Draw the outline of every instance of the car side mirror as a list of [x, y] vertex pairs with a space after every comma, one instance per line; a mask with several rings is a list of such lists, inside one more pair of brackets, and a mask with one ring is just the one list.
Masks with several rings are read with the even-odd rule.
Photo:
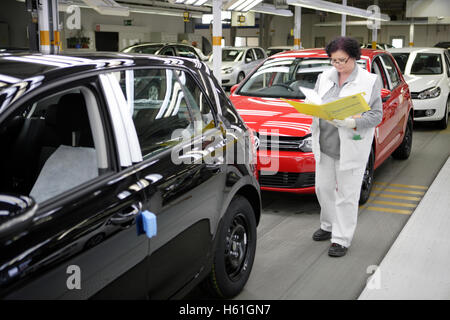
[[239, 86], [239, 84], [236, 84], [232, 86], [230, 90], [230, 95], [234, 94], [234, 93]]
[[4, 243], [22, 233], [31, 225], [38, 206], [34, 200], [29, 197], [10, 194], [0, 194], [0, 242]]
[[391, 93], [391, 91], [387, 89], [382, 88], [384, 89], [381, 89], [381, 94], [382, 102], [386, 102], [390, 97]]

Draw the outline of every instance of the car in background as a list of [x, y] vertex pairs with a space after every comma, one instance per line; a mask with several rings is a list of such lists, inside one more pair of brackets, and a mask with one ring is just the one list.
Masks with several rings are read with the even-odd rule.
[[[305, 97], [299, 87], [314, 88], [318, 76], [325, 70], [332, 67], [324, 49], [307, 49], [278, 54], [268, 58], [240, 84], [231, 88], [230, 99], [247, 125], [258, 134], [259, 144], [257, 169], [259, 174], [259, 181], [262, 190], [297, 193], [315, 193], [315, 160], [312, 152], [311, 127], [312, 117], [298, 112], [282, 98], [303, 102]], [[409, 158], [412, 144], [413, 112], [409, 89], [393, 57], [386, 51], [366, 49], [361, 49], [361, 59], [356, 62], [368, 71], [379, 75], [383, 85], [381, 94], [383, 102], [383, 119], [376, 129], [372, 148], [365, 172], [361, 189], [360, 204], [367, 201], [372, 188], [374, 170], [391, 155], [399, 160]]]
[[267, 56], [269, 57], [275, 54], [280, 53], [285, 51], [289, 51], [294, 49], [294, 46], [272, 46], [274, 47], [269, 47], [266, 52]]
[[436, 123], [439, 129], [443, 129], [447, 128], [450, 109], [450, 56], [447, 50], [442, 48], [431, 48], [409, 47], [408, 48], [394, 49], [389, 50], [396, 60], [403, 74], [405, 79], [409, 85], [414, 106], [414, 120], [419, 122], [426, 121], [432, 121]]
[[[256, 47], [224, 47], [222, 50], [222, 63], [221, 67], [222, 87], [230, 87], [240, 82], [255, 68], [268, 56], [262, 48]], [[207, 64], [211, 69], [213, 66], [213, 56], [212, 53]]]
[[[0, 299], [126, 299], [147, 298], [156, 299], [181, 298], [199, 283], [212, 297], [231, 298], [242, 290], [251, 272], [256, 248], [256, 229], [261, 213], [260, 192], [252, 159], [256, 151], [247, 127], [205, 64], [191, 59], [114, 53], [81, 53], [77, 55], [14, 54], [0, 57], [0, 189]], [[150, 84], [159, 86], [158, 96], [148, 90]], [[229, 161], [238, 157], [239, 162]]]
[[[383, 50], [387, 50], [391, 48], [395, 48], [391, 45], [386, 43], [376, 43], [376, 49]], [[370, 43], [366, 43], [368, 44], [362, 44], [361, 47], [362, 48], [372, 49], [372, 44]]]
[[189, 45], [184, 44], [172, 43], [141, 43], [130, 46], [122, 50], [122, 52], [127, 53], [155, 54], [156, 55], [172, 56], [183, 57], [197, 59], [203, 62], [206, 57], [199, 54], [199, 49]]

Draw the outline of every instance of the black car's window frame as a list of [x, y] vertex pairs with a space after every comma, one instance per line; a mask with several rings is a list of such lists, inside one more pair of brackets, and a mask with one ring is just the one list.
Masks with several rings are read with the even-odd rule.
[[0, 118], [0, 123], [7, 121], [14, 115], [41, 100], [64, 91], [80, 87], [84, 87], [92, 92], [96, 100], [100, 117], [102, 123], [107, 155], [106, 154], [109, 168], [103, 173], [94, 178], [57, 195], [40, 203], [36, 215], [37, 219], [41, 214], [46, 214], [54, 208], [57, 208], [70, 201], [78, 197], [80, 193], [86, 194], [96, 189], [106, 181], [119, 172], [119, 162], [116, 145], [113, 133], [111, 119], [107, 111], [106, 104], [98, 77], [98, 73], [81, 76], [77, 76], [71, 79], [64, 79], [44, 85], [27, 94], [11, 104], [7, 114]]

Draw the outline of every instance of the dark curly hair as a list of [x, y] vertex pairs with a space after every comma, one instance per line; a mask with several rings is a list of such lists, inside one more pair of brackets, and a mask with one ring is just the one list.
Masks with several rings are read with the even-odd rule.
[[331, 54], [339, 50], [341, 50], [345, 52], [352, 58], [356, 59], [356, 60], [360, 59], [361, 52], [360, 47], [360, 45], [358, 41], [352, 38], [348, 37], [342, 37], [342, 36], [336, 38], [329, 43], [328, 44], [325, 49], [328, 56], [331, 57]]

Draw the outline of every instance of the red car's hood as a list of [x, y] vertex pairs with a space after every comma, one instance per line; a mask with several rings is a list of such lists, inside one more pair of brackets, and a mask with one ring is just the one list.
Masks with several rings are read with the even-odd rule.
[[245, 123], [252, 129], [261, 133], [267, 132], [268, 135], [294, 136], [299, 137], [304, 136], [310, 132], [310, 128], [312, 121], [312, 117], [310, 116], [298, 113], [295, 108], [280, 99], [274, 98], [264, 98], [233, 95], [229, 97]]

